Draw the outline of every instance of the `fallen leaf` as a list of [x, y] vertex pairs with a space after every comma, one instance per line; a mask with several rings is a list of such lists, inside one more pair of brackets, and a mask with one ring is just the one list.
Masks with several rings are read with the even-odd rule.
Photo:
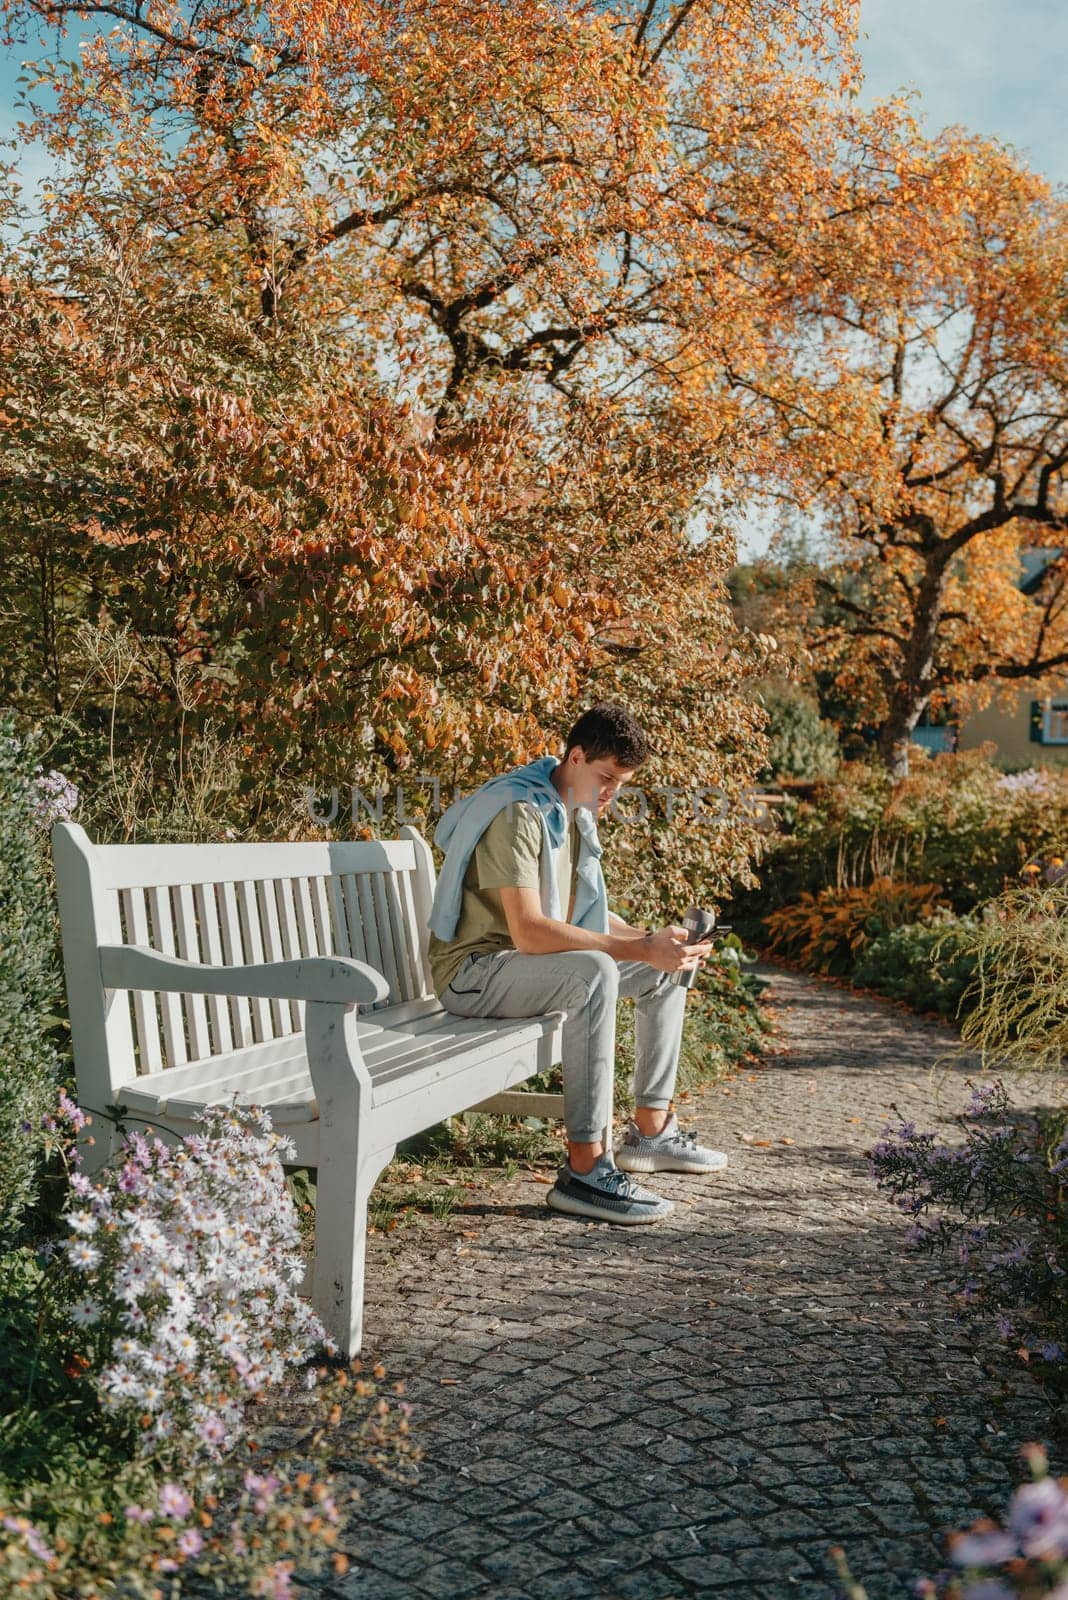
[[552, 1185], [556, 1180], [552, 1177], [548, 1175], [537, 1173], [532, 1173], [531, 1176], [535, 1182], [546, 1185]]

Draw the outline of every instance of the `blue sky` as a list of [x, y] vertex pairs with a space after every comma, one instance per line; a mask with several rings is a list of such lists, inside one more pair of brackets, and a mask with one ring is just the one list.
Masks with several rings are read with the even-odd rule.
[[865, 99], [887, 96], [901, 87], [916, 86], [932, 129], [958, 123], [1011, 144], [1031, 164], [1056, 183], [1068, 183], [1068, 155], [1062, 85], [1068, 64], [1068, 9], [1061, 0], [861, 0], [862, 53], [867, 79]]

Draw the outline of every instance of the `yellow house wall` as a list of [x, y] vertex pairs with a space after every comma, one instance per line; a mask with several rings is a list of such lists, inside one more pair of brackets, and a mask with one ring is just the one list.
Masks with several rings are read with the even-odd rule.
[[960, 750], [976, 748], [985, 741], [993, 740], [997, 747], [997, 758], [1021, 764], [1068, 764], [1068, 745], [1045, 745], [1032, 742], [1029, 737], [1030, 706], [1033, 695], [1028, 693], [1019, 695], [1014, 711], [1003, 711], [992, 705], [968, 718], [961, 726], [958, 744]]

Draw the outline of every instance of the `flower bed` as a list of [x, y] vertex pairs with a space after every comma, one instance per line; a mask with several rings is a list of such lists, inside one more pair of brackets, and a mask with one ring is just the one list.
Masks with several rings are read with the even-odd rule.
[[1022, 1113], [1011, 1108], [1002, 1082], [977, 1087], [956, 1122], [962, 1138], [953, 1145], [903, 1119], [889, 1126], [869, 1154], [869, 1168], [878, 1185], [912, 1221], [905, 1240], [907, 1247], [939, 1258], [961, 1313], [984, 1317], [1026, 1359], [1038, 1358], [1049, 1376], [1062, 1388], [1068, 1341], [1068, 1275], [1064, 1262], [1066, 1210], [1063, 1186], [1068, 1168], [1068, 1143], [1063, 1112]]
[[[0, 1390], [4, 1412], [0, 1426], [0, 1588], [39, 1600], [97, 1593], [121, 1580], [126, 1594], [158, 1598], [216, 1578], [256, 1596], [288, 1597], [297, 1565], [312, 1568], [331, 1555], [340, 1571], [347, 1560], [336, 1548], [345, 1504], [324, 1464], [336, 1431], [388, 1471], [412, 1453], [404, 1401], [388, 1401], [356, 1363], [334, 1368], [314, 1362], [329, 1346], [318, 1320], [296, 1291], [304, 1272], [298, 1221], [280, 1163], [288, 1149], [261, 1113], [216, 1109], [205, 1114], [203, 1132], [172, 1147], [138, 1132], [125, 1139], [121, 1163], [91, 1181], [77, 1170], [73, 1142], [86, 1118], [62, 1093], [57, 1114], [46, 1116], [46, 1146], [70, 1176], [60, 1235], [0, 1258]], [[296, 1378], [308, 1391], [301, 1425], [269, 1451], [252, 1414], [282, 1396]]]

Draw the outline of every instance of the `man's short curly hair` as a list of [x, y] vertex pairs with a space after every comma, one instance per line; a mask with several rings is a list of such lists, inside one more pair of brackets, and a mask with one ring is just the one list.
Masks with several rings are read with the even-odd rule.
[[633, 770], [642, 764], [652, 752], [648, 738], [638, 722], [624, 707], [615, 702], [607, 701], [597, 704], [583, 712], [568, 733], [563, 760], [575, 746], [581, 748], [587, 761], [610, 756], [620, 767]]

